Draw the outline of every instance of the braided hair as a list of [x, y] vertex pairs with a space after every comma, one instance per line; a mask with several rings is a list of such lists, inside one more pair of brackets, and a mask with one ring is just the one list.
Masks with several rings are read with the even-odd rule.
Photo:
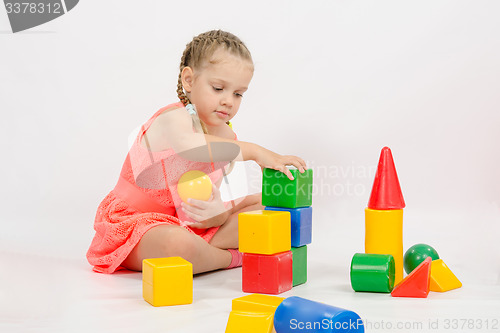
[[[187, 44], [181, 58], [179, 69], [180, 69], [177, 86], [177, 94], [180, 100], [185, 106], [191, 103], [189, 99], [184, 92], [181, 78], [182, 72], [185, 67], [190, 67], [194, 69], [198, 69], [208, 62], [214, 53], [221, 47], [232, 54], [240, 57], [251, 62], [252, 60], [250, 52], [244, 43], [236, 36], [228, 32], [220, 30], [212, 30], [195, 36], [192, 41]], [[206, 133], [206, 128], [202, 121], [202, 126], [205, 133]]]

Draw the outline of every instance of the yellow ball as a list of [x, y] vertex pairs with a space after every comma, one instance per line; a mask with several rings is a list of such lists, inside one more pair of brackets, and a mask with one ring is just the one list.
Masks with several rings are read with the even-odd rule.
[[180, 178], [177, 186], [177, 190], [181, 200], [187, 203], [187, 199], [189, 198], [206, 201], [211, 197], [212, 193], [212, 184], [211, 180], [208, 175], [201, 171], [197, 170], [192, 170], [183, 174]]

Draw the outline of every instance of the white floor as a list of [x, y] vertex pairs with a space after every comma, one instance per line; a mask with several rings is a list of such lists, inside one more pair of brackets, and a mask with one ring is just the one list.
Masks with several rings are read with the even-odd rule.
[[[346, 209], [330, 213], [318, 207], [313, 216], [315, 225], [313, 242], [309, 247], [309, 259], [308, 282], [281, 295], [285, 297], [295, 295], [355, 311], [364, 319], [367, 332], [500, 332], [500, 264], [498, 246], [500, 212], [496, 205], [482, 207], [484, 213], [479, 220], [477, 214], [460, 211], [454, 216], [433, 214], [433, 219], [424, 219], [428, 212], [405, 211], [405, 248], [419, 242], [425, 242], [434, 246], [448, 265], [463, 282], [463, 288], [445, 293], [430, 293], [427, 299], [393, 298], [387, 294], [354, 293], [350, 287], [349, 276], [350, 261], [354, 252], [363, 252], [363, 229], [362, 210]], [[89, 241], [87, 233], [73, 245], [65, 244], [67, 251], [55, 250], [56, 242], [48, 242], [37, 251], [9, 251], [3, 248], [0, 253], [2, 272], [0, 276], [0, 332], [224, 332], [231, 305], [231, 299], [245, 295], [241, 290], [241, 268], [204, 274], [194, 278], [194, 302], [190, 305], [155, 308], [142, 300], [141, 273], [123, 271], [109, 276], [93, 272], [83, 256]]]

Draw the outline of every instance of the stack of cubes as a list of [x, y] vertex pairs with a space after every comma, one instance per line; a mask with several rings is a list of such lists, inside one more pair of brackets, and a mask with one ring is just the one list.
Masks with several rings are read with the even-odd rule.
[[295, 169], [291, 169], [294, 180], [289, 180], [284, 173], [271, 169], [264, 169], [263, 176], [262, 205], [266, 206], [265, 210], [248, 212], [239, 214], [239, 249], [243, 254], [243, 267], [242, 286], [244, 292], [252, 293], [279, 294], [307, 281], [307, 244], [311, 244], [312, 234], [312, 170], [306, 170], [303, 174]]

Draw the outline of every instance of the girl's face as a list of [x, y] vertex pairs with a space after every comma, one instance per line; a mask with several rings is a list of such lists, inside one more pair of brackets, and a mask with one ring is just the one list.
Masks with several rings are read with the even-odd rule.
[[211, 58], [217, 62], [213, 63], [208, 63], [200, 69], [193, 71], [190, 67], [185, 68], [186, 72], [183, 78], [183, 84], [189, 99], [196, 107], [199, 117], [206, 125], [208, 129], [222, 125], [234, 117], [238, 111], [242, 98], [243, 94], [247, 89], [253, 75], [253, 67], [252, 63], [237, 56], [231, 54], [223, 49], [216, 50]]

